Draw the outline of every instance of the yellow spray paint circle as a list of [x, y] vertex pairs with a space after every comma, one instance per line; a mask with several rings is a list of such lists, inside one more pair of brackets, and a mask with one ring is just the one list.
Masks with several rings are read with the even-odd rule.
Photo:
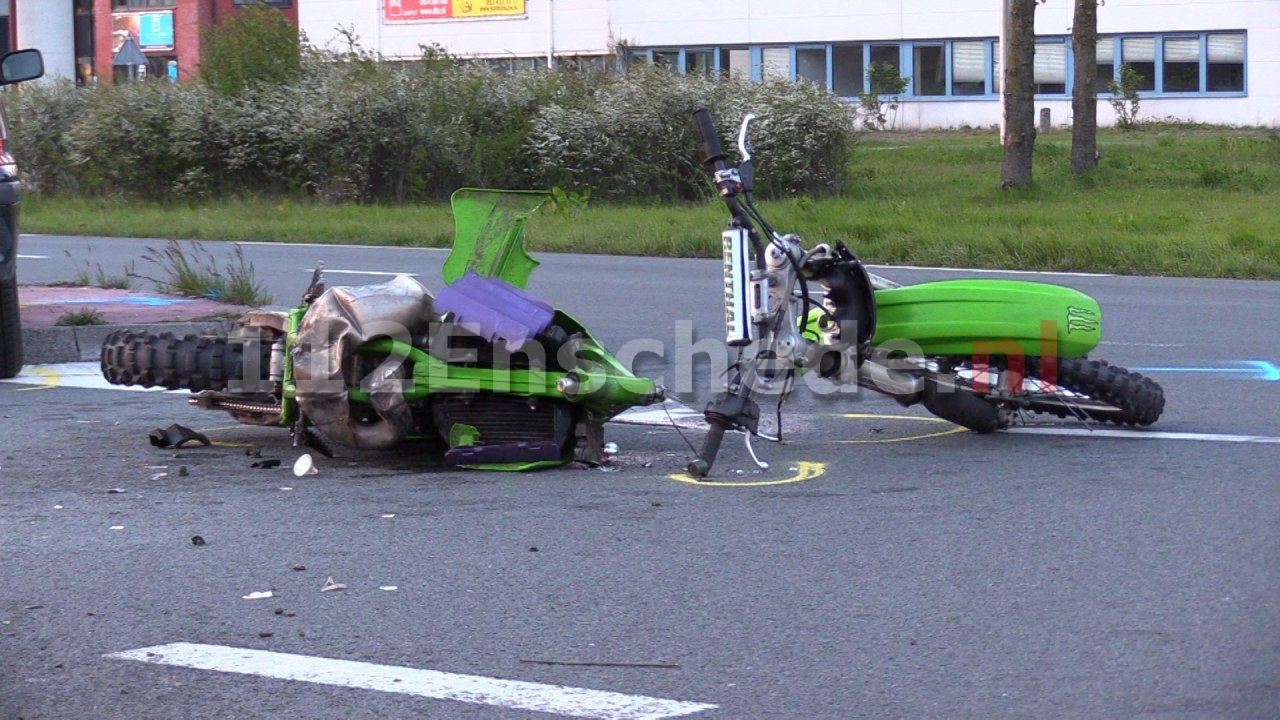
[[948, 421], [937, 417], [916, 415], [898, 414], [864, 413], [848, 413], [840, 416], [848, 419], [869, 420], [914, 421], [950, 426], [944, 429], [901, 436], [869, 439], [840, 440], [835, 442], [842, 444], [883, 444], [913, 441], [967, 432], [966, 428], [955, 425]]
[[802, 461], [795, 464], [796, 471], [792, 476], [778, 479], [751, 481], [728, 481], [700, 480], [684, 473], [667, 475], [669, 479], [692, 485], [714, 487], [761, 487], [796, 483], [816, 478], [824, 474], [826, 467], [825, 463]]

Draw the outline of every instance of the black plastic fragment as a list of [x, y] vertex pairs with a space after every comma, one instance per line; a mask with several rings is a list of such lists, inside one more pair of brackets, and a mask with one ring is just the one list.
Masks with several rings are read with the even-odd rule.
[[195, 441], [204, 446], [212, 445], [210, 440], [203, 434], [178, 424], [174, 424], [165, 429], [158, 428], [150, 433], [150, 441], [153, 446], [161, 448], [179, 448], [189, 442]]

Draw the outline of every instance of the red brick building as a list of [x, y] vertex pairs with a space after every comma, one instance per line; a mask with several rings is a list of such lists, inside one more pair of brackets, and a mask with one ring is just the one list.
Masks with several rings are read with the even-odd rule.
[[278, 8], [296, 25], [298, 21], [297, 0], [0, 0], [0, 31], [7, 30], [8, 48], [37, 47], [44, 52], [48, 74], [73, 77], [81, 84], [106, 83], [129, 77], [129, 68], [114, 65], [114, 61], [128, 38], [146, 60], [142, 74], [188, 80], [199, 72], [201, 38], [205, 30], [245, 6], [259, 3]]

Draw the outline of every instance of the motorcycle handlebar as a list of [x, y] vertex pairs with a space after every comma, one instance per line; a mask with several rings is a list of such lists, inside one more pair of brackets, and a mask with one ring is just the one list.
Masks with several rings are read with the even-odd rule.
[[700, 480], [708, 475], [718, 453], [726, 430], [725, 426], [719, 423], [712, 422], [705, 437], [701, 451], [696, 459], [688, 464], [687, 471], [694, 478]]
[[720, 144], [709, 110], [702, 108], [693, 113], [695, 123], [701, 138], [706, 156], [704, 163], [713, 166], [716, 171], [725, 169], [724, 159], [725, 155]]

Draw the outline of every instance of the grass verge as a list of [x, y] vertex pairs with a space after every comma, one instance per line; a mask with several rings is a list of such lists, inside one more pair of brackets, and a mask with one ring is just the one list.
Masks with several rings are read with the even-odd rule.
[[[856, 154], [853, 184], [841, 197], [800, 198], [762, 203], [764, 213], [779, 230], [799, 232], [809, 243], [842, 239], [868, 262], [881, 263], [1239, 278], [1280, 278], [1280, 214], [1274, 210], [1280, 193], [1280, 136], [1274, 132], [1152, 126], [1135, 132], [1104, 131], [1099, 138], [1100, 164], [1095, 172], [1079, 178], [1069, 171], [1070, 137], [1062, 130], [1037, 140], [1036, 183], [1028, 192], [1008, 192], [997, 189], [1001, 152], [994, 132], [869, 135]], [[326, 206], [294, 201], [234, 200], [192, 205], [162, 205], [35, 196], [25, 202], [24, 230], [51, 234], [135, 236], [214, 240], [251, 240], [443, 247], [452, 241], [452, 223], [447, 206]], [[695, 257], [718, 257], [725, 214], [718, 202], [677, 205], [597, 205], [539, 214], [528, 223], [531, 250]], [[769, 173], [768, 158], [758, 157], [757, 176]]]

